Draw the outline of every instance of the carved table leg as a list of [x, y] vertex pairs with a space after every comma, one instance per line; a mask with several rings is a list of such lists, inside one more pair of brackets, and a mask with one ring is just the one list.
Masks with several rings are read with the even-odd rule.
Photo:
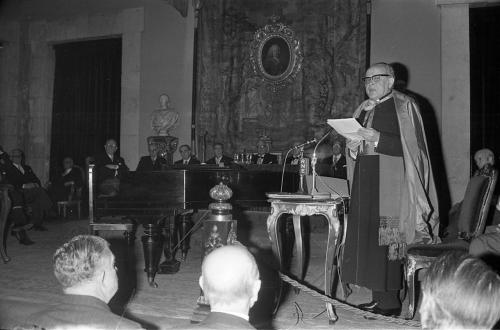
[[[186, 213], [178, 215], [177, 220], [177, 226], [179, 237], [179, 239], [183, 239], [186, 234], [187, 233], [188, 233], [192, 226], [192, 214], [190, 213]], [[180, 245], [181, 253], [181, 261], [184, 261], [186, 259], [187, 253], [190, 247], [190, 235], [184, 239], [181, 243]]]
[[148, 282], [151, 287], [157, 288], [158, 286], [154, 281], [155, 276], [158, 270], [158, 265], [162, 250], [163, 238], [161, 234], [161, 227], [155, 224], [144, 224], [144, 236], [140, 239], [142, 240], [144, 256], [145, 260], [145, 272], [147, 272]]
[[[328, 233], [326, 254], [325, 267], [325, 295], [332, 297], [332, 293], [333, 287], [336, 271], [336, 267], [334, 267], [335, 253], [337, 246], [338, 240], [339, 222], [335, 221], [338, 216], [331, 211], [323, 215], [327, 218], [328, 224]], [[327, 310], [330, 324], [332, 324], [338, 320], [338, 316], [337, 316], [332, 304], [326, 303]]]
[[305, 252], [303, 246], [302, 230], [301, 221], [301, 216], [299, 215], [293, 215], [293, 222], [295, 237], [295, 243], [297, 248], [298, 266], [298, 272], [297, 274], [299, 279], [302, 280], [304, 279], [304, 268]]
[[[267, 220], [267, 227], [269, 236], [271, 243], [273, 253], [278, 263], [280, 271], [284, 271], [281, 249], [281, 237], [278, 230], [278, 220], [281, 214], [277, 212], [273, 208]], [[279, 282], [278, 294], [275, 301], [275, 305], [274, 309], [273, 314], [276, 314], [278, 310], [282, 298], [283, 290], [283, 282], [280, 277]]]

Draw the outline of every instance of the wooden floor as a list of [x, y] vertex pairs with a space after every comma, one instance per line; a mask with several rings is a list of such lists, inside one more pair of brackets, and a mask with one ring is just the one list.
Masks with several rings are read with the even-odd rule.
[[[121, 313], [141, 323], [147, 329], [166, 329], [177, 327], [189, 326], [200, 291], [198, 285], [201, 261], [201, 231], [195, 231], [191, 239], [191, 248], [186, 261], [182, 263], [179, 273], [171, 275], [157, 275], [158, 288], [149, 287], [145, 277], [142, 247], [140, 239], [142, 232], [139, 228], [135, 245], [131, 248], [127, 247], [121, 233], [109, 233], [103, 234], [110, 242], [117, 259], [119, 269], [120, 289], [110, 304], [116, 313]], [[87, 233], [87, 222], [83, 220], [55, 220], [46, 224], [49, 232], [30, 232], [30, 236], [37, 243], [32, 246], [23, 246], [17, 243], [14, 238], [9, 237], [8, 248], [12, 261], [7, 264], [0, 264], [0, 328], [10, 328], [31, 313], [39, 310], [48, 304], [57, 302], [61, 295], [60, 289], [52, 272], [51, 257], [57, 247], [75, 235]], [[263, 329], [328, 329], [333, 327], [338, 329], [381, 328], [404, 328], [404, 326], [377, 320], [367, 320], [353, 313], [341, 309], [337, 309], [339, 319], [333, 326], [329, 324], [324, 303], [318, 299], [304, 293], [289, 292], [275, 317], [271, 316], [273, 299], [277, 286], [277, 274], [272, 268], [273, 260], [265, 225], [265, 214], [242, 214], [238, 224], [238, 236], [241, 242], [248, 246], [258, 261], [263, 283], [258, 301], [251, 312], [251, 321], [257, 327]], [[326, 235], [322, 221], [315, 221], [310, 225], [309, 243], [309, 260], [306, 281], [314, 287], [323, 288], [323, 269]], [[354, 287], [354, 292], [349, 298], [349, 302], [355, 304], [369, 301], [371, 297], [368, 290]]]

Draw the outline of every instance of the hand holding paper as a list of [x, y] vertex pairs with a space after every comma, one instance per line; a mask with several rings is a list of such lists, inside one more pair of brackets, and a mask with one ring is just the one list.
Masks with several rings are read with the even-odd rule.
[[352, 118], [346, 118], [344, 119], [328, 119], [327, 122], [330, 126], [334, 128], [336, 132], [348, 139], [356, 141], [361, 141], [365, 139], [357, 132], [362, 127], [356, 119]]

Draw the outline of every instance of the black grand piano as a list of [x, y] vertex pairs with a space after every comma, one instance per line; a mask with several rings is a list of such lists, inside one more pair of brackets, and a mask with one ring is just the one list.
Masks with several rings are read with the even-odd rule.
[[[100, 230], [125, 230], [130, 243], [134, 241], [136, 225], [143, 225], [145, 234], [142, 238], [145, 256], [146, 268], [150, 285], [154, 285], [154, 277], [163, 247], [166, 258], [175, 258], [175, 247], [179, 246], [184, 259], [189, 248], [189, 238], [185, 236], [192, 227], [192, 214], [199, 210], [207, 209], [212, 201], [208, 195], [211, 188], [222, 182], [232, 189], [234, 195], [229, 201], [237, 210], [267, 210], [268, 206], [266, 192], [276, 192], [281, 190], [283, 165], [242, 165], [222, 168], [206, 165], [191, 166], [186, 167], [168, 168], [159, 172], [126, 172], [121, 176], [119, 193], [114, 196], [102, 196], [95, 181], [94, 166], [89, 167], [89, 217], [91, 232], [96, 233]], [[285, 165], [282, 191], [294, 192], [298, 189], [299, 177], [299, 167], [295, 165]], [[109, 218], [115, 219], [110, 223]]]

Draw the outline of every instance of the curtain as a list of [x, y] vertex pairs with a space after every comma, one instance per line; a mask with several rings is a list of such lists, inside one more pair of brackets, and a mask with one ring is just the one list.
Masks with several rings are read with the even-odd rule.
[[[288, 1], [270, 0], [206, 0], [201, 3], [198, 23], [195, 121], [198, 147], [201, 151], [201, 136], [206, 135], [207, 149], [215, 142], [223, 142], [228, 154], [244, 150], [253, 151], [260, 135], [271, 137], [273, 152], [287, 149], [293, 141], [304, 141], [315, 136], [320, 136], [327, 130], [326, 119], [349, 117], [365, 95], [360, 79], [364, 73], [366, 62], [366, 0], [292, 0]], [[281, 90], [273, 91], [265, 86], [255, 74], [250, 63], [250, 45], [257, 30], [270, 23], [273, 15], [279, 16], [278, 22], [284, 23], [295, 31], [296, 38], [300, 41], [303, 56], [302, 69], [291, 84]]]
[[83, 166], [85, 157], [93, 155], [102, 150], [107, 138], [115, 138], [119, 143], [120, 129], [121, 87], [121, 38], [108, 39], [67, 43], [54, 46], [56, 59], [54, 87], [51, 148], [50, 174], [51, 178], [60, 173], [63, 158], [69, 156], [73, 158], [76, 164]]

